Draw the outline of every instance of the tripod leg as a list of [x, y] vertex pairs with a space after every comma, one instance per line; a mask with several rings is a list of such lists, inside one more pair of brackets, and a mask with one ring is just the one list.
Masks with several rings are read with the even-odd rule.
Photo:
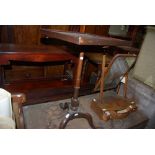
[[88, 122], [91, 128], [94, 129], [96, 128], [94, 125], [92, 117], [89, 113], [78, 113], [78, 117], [77, 115], [76, 118], [85, 118]]
[[[95, 129], [96, 128], [93, 123], [93, 120], [90, 114], [86, 113], [75, 113], [70, 115], [69, 113], [68, 113], [65, 118], [60, 124], [59, 128], [62, 129], [64, 129], [69, 121], [70, 121], [77, 118], [85, 118], [88, 122], [91, 128]], [[67, 116], [68, 114], [68, 118]]]
[[[64, 129], [69, 121], [73, 119], [73, 114], [71, 115], [68, 113], [65, 118], [66, 119], [62, 120], [59, 126], [59, 129]], [[68, 116], [67, 117], [67, 115], [68, 115]]]

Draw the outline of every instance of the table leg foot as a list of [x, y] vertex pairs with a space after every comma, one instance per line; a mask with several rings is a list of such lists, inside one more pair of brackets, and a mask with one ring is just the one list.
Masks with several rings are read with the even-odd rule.
[[93, 123], [93, 120], [91, 115], [87, 113], [81, 113], [77, 112], [76, 114], [76, 112], [72, 114], [67, 113], [65, 119], [63, 120], [62, 121], [59, 126], [59, 129], [64, 129], [69, 121], [70, 121], [77, 118], [85, 118], [88, 122], [91, 128], [95, 129], [96, 128]]

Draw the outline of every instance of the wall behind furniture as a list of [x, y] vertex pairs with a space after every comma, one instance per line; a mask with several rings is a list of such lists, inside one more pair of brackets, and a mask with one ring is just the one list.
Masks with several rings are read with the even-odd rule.
[[0, 42], [3, 43], [7, 43], [24, 44], [34, 44], [36, 45], [40, 43], [40, 26], [38, 25], [2, 25], [4, 26], [0, 26]]

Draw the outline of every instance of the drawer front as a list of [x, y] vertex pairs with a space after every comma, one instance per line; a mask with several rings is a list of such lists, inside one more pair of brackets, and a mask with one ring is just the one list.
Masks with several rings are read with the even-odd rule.
[[31, 79], [41, 77], [45, 76], [44, 75], [44, 67], [36, 66], [12, 66], [12, 68], [10, 69], [6, 69], [5, 72], [5, 77], [6, 81], [13, 81], [18, 80]]

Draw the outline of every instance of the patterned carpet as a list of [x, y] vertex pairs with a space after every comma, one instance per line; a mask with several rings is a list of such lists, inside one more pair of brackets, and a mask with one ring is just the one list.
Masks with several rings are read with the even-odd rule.
[[[59, 106], [60, 103], [70, 102], [70, 99], [66, 99], [66, 100], [51, 102], [50, 102], [39, 104], [34, 105], [26, 106], [23, 108], [24, 112], [24, 115], [26, 127], [27, 128], [33, 129], [31, 128], [38, 129], [44, 128], [53, 129], [57, 129], [59, 126], [60, 122], [64, 119], [66, 114], [67, 114], [67, 110], [62, 110]], [[87, 120], [86, 120], [82, 118], [78, 118], [80, 119], [75, 119], [69, 122], [66, 128], [72, 128], [70, 129], [76, 128], [74, 129], [86, 128], [86, 129], [90, 128], [89, 124], [88, 124]], [[87, 99], [86, 97], [87, 102], [89, 102], [96, 96], [92, 95], [88, 95]], [[85, 111], [81, 103], [80, 105], [80, 111]], [[80, 100], [80, 104], [83, 99], [83, 97], [82, 97], [78, 100]]]
[[[67, 114], [67, 110], [63, 111], [59, 106], [60, 103], [69, 102], [70, 102], [70, 98], [65, 100], [57, 101], [53, 102], [49, 102], [40, 104], [26, 106], [23, 108], [26, 127], [26, 128], [31, 129], [58, 129], [59, 127], [60, 122], [64, 119], [66, 114]], [[93, 117], [94, 125], [99, 128], [104, 128], [109, 129], [113, 128], [120, 129], [131, 128], [140, 124], [143, 122], [145, 122], [147, 118], [139, 111], [130, 114], [129, 117], [119, 120], [112, 120], [105, 122], [99, 119], [97, 115], [92, 111], [90, 107], [90, 103], [94, 98], [98, 98], [99, 94], [93, 94], [91, 95], [90, 95], [79, 97], [80, 105], [80, 112], [85, 112], [89, 113]], [[69, 122], [66, 127], [68, 129], [89, 129], [90, 127], [87, 121], [88, 120], [86, 120], [82, 118], [78, 118], [80, 119], [75, 119]], [[111, 95], [111, 92], [107, 92], [110, 93]]]

